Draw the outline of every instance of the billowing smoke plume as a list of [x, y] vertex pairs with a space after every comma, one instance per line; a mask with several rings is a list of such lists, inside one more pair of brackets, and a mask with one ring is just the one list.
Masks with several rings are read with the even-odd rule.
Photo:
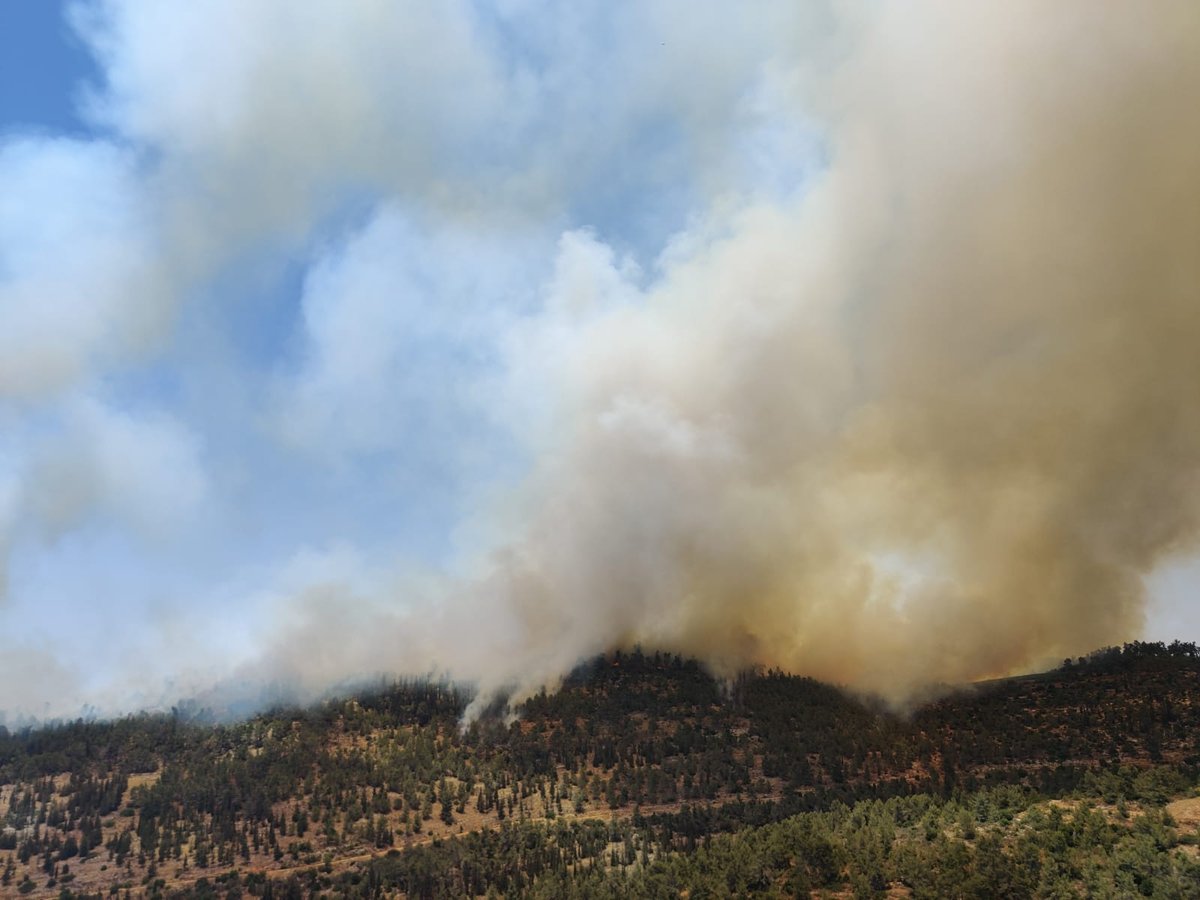
[[794, 114], [818, 112], [829, 129], [829, 166], [794, 202], [746, 205], [701, 223], [671, 249], [660, 276], [640, 290], [608, 249], [584, 233], [565, 236], [544, 311], [507, 334], [508, 379], [495, 402], [501, 410], [520, 409], [524, 396], [550, 397], [524, 422], [537, 467], [491, 522], [495, 545], [470, 578], [437, 590], [433, 625], [426, 607], [396, 623], [394, 651], [375, 645], [370, 659], [416, 659], [501, 683], [538, 684], [588, 653], [635, 642], [700, 656], [720, 668], [770, 664], [902, 698], [930, 685], [1004, 674], [1132, 637], [1142, 625], [1145, 576], [1166, 556], [1193, 547], [1200, 509], [1200, 118], [1200, 14], [1188, 3], [1147, 7], [941, 4], [876, 10], [833, 78], [812, 83], [801, 67], [780, 77]]
[[[476, 288], [454, 281], [453, 304], [427, 327], [468, 344], [455, 316], [483, 321], [495, 363], [461, 389], [532, 465], [515, 486], [490, 484], [463, 514], [455, 560], [442, 568], [368, 567], [350, 551], [305, 557], [259, 599], [274, 616], [236, 669], [237, 677], [289, 682], [309, 691], [366, 671], [445, 671], [496, 688], [550, 683], [585, 655], [635, 643], [699, 656], [723, 672], [754, 664], [783, 667], [904, 700], [936, 684], [1007, 674], [1139, 635], [1147, 576], [1166, 559], [1194, 550], [1200, 524], [1200, 10], [1193, 2], [921, 3], [843, 7], [753, 63], [753, 88], [733, 105], [760, 110], [771, 134], [819, 134], [821, 164], [784, 189], [759, 165], [748, 189], [728, 159], [697, 138], [696, 153], [711, 155], [709, 198], [647, 270], [587, 228], [565, 231], [535, 303], [498, 316], [463, 302]], [[414, 354], [377, 347], [376, 283], [388, 283], [385, 247], [404, 215], [384, 210], [358, 241], [310, 279], [305, 300], [315, 361], [296, 390], [277, 383], [272, 396], [286, 412], [289, 396], [305, 407], [281, 428], [294, 443], [325, 427], [379, 448], [381, 418], [359, 433], [339, 418], [353, 409], [331, 395], [362, 345], [391, 381], [358, 383], [370, 398], [381, 384], [401, 384]], [[503, 204], [542, 203], [553, 189], [524, 170], [500, 180]], [[758, 136], [768, 173], [797, 141]], [[350, 295], [358, 312], [341, 325], [323, 296]], [[508, 286], [538, 270], [505, 266], [478, 256]], [[561, 143], [533, 147], [582, 165], [587, 156]], [[517, 127], [490, 119], [502, 158]], [[466, 202], [450, 191], [432, 201], [443, 217]], [[729, 115], [724, 140], [735, 143], [744, 123]], [[356, 150], [332, 148], [370, 170]], [[749, 65], [734, 53], [711, 64]], [[472, 128], [460, 108], [453, 128]], [[564, 90], [548, 80], [527, 90]]]

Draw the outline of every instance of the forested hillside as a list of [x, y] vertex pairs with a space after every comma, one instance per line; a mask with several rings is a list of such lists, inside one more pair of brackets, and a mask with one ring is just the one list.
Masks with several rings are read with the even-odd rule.
[[978, 685], [903, 714], [808, 679], [775, 672], [748, 673], [731, 683], [719, 683], [695, 663], [660, 654], [619, 653], [584, 665], [556, 692], [538, 694], [510, 712], [498, 708], [463, 726], [469, 693], [449, 684], [405, 682], [311, 709], [278, 709], [235, 724], [210, 724], [176, 713], [0, 733], [0, 894], [7, 896], [505, 896], [690, 897], [852, 892], [856, 896], [1200, 896], [1192, 794], [1200, 761], [1200, 661], [1194, 644], [1134, 644], [1098, 652], [1048, 673]]

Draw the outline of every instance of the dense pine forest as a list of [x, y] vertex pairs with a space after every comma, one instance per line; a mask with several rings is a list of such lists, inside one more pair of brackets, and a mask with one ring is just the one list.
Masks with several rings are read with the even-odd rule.
[[234, 724], [215, 724], [194, 711], [0, 731], [0, 895], [77, 897], [735, 897], [746, 896], [965, 897], [1200, 897], [1197, 778], [1200, 767], [1200, 661], [1195, 644], [1131, 643], [1066, 662], [1053, 672], [975, 685], [902, 713], [809, 679], [766, 670], [719, 682], [694, 662], [663, 654], [617, 653], [583, 665], [557, 689], [463, 722], [471, 693], [448, 683], [396, 682], [356, 697], [302, 709], [275, 709]]

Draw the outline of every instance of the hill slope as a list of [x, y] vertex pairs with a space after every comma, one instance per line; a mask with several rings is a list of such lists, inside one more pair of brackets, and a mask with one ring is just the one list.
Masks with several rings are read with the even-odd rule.
[[[1192, 786], [1200, 759], [1200, 662], [1194, 645], [1131, 644], [1041, 675], [994, 682], [952, 694], [903, 716], [809, 679], [767, 671], [720, 685], [695, 663], [664, 655], [618, 654], [583, 665], [556, 693], [531, 697], [512, 721], [488, 714], [464, 729], [459, 724], [470, 697], [450, 684], [398, 683], [371, 694], [306, 710], [275, 710], [231, 726], [190, 723], [177, 716], [141, 716], [108, 723], [76, 723], [0, 736], [0, 894], [44, 895], [306, 896], [314, 893], [434, 896], [488, 893], [599, 896], [666, 896], [838, 889], [942, 896], [956, 877], [965, 896], [1033, 896], [1062, 884], [1084, 896], [1105, 877], [1182, 896], [1200, 894], [1188, 828], [1176, 828], [1160, 809]], [[1096, 867], [1121, 849], [1127, 864], [1108, 873]]]

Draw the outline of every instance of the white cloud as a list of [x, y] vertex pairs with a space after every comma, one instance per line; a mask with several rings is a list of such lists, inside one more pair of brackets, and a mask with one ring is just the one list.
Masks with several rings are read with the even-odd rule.
[[61, 389], [88, 375], [94, 367], [119, 362], [126, 353], [143, 349], [149, 339], [162, 333], [168, 304], [162, 296], [156, 263], [158, 248], [135, 162], [129, 153], [109, 143], [32, 138], [12, 140], [0, 146], [0, 397], [31, 399]]
[[10, 445], [4, 507], [9, 533], [19, 532], [39, 540], [52, 540], [96, 517], [103, 517], [152, 544], [198, 517], [207, 501], [209, 486], [199, 441], [181, 422], [166, 413], [120, 410], [86, 394], [67, 397], [41, 428], [22, 432]]
[[493, 342], [520, 307], [530, 305], [534, 279], [544, 265], [537, 252], [542, 241], [525, 223], [504, 219], [496, 222], [414, 221], [393, 207], [380, 209], [361, 230], [315, 259], [303, 284], [298, 363], [277, 379], [272, 415], [286, 439], [309, 452], [332, 456], [388, 450], [429, 440], [427, 432], [451, 429], [455, 419], [482, 415], [475, 385], [494, 362]]

